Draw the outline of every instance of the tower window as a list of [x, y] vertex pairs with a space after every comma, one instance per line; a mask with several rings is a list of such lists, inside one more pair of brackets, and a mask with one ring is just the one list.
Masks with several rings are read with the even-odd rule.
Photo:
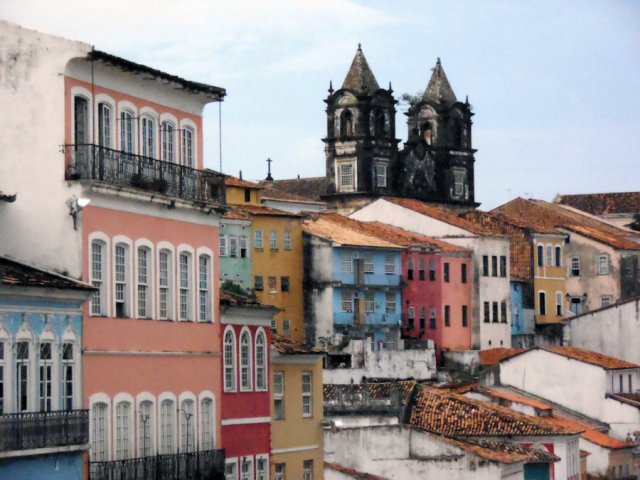
[[374, 113], [374, 134], [377, 136], [385, 136], [385, 115], [383, 109], [377, 109]]
[[426, 144], [428, 145], [432, 145], [433, 141], [433, 129], [431, 124], [430, 123], [426, 123], [423, 127], [423, 138]]
[[387, 165], [382, 163], [377, 163], [376, 166], [376, 185], [379, 187], [387, 187]]
[[342, 164], [338, 166], [338, 184], [339, 190], [345, 191], [349, 191], [353, 190], [354, 184], [354, 168], [353, 164], [349, 163], [347, 164]]
[[340, 116], [340, 132], [342, 137], [346, 136], [348, 137], [353, 135], [353, 118], [352, 114], [350, 110], [344, 110]]
[[454, 126], [453, 132], [453, 136], [454, 146], [461, 147], [463, 146], [464, 127], [463, 126], [461, 122], [456, 122]]

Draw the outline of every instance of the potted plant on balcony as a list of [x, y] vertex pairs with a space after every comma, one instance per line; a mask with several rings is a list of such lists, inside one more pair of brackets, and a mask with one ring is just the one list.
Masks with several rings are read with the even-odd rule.
[[150, 186], [150, 190], [165, 194], [168, 189], [168, 183], [165, 179], [159, 178], [154, 178], [151, 182]]
[[147, 181], [143, 176], [142, 174], [136, 173], [131, 176], [129, 183], [132, 187], [143, 189], [147, 189], [149, 185]]

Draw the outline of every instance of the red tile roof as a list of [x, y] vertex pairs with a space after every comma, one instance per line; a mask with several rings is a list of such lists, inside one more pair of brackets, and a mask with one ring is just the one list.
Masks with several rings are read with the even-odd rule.
[[10, 287], [21, 287], [44, 288], [71, 290], [80, 290], [91, 291], [96, 290], [93, 286], [69, 277], [33, 266], [8, 258], [0, 257], [0, 285]]
[[554, 199], [554, 203], [566, 205], [588, 213], [597, 216], [609, 214], [632, 213], [631, 214], [640, 212], [640, 192], [618, 192], [614, 193], [599, 193], [587, 194], [559, 195]]
[[240, 206], [235, 205], [231, 206], [227, 206], [228, 210], [251, 215], [268, 216], [296, 217], [303, 217], [303, 215], [299, 214], [276, 209], [271, 208], [266, 206], [244, 205]]
[[640, 250], [640, 243], [633, 240], [633, 233], [619, 228], [605, 222], [559, 205], [539, 200], [527, 200], [519, 197], [491, 211], [491, 213], [498, 213], [510, 219], [533, 222], [551, 228], [557, 227], [572, 231], [617, 249], [628, 250]]
[[342, 473], [355, 479], [360, 480], [388, 480], [384, 477], [379, 476], [361, 472], [352, 468], [348, 467], [336, 463], [326, 462], [325, 460], [324, 464], [325, 468], [328, 468]]
[[280, 354], [323, 354], [322, 350], [311, 345], [306, 344], [272, 333], [271, 344]]
[[261, 200], [271, 200], [301, 203], [319, 205], [326, 205], [326, 202], [318, 200], [314, 200], [282, 190], [271, 185], [270, 181], [260, 185], [264, 188], [261, 194]]
[[552, 424], [541, 418], [522, 414], [503, 407], [475, 400], [440, 389], [421, 386], [418, 390], [411, 414], [410, 425], [434, 433], [450, 437], [471, 437], [490, 436], [495, 437], [516, 436], [575, 435], [582, 430]]
[[327, 182], [326, 177], [313, 177], [292, 179], [278, 180], [273, 180], [273, 186], [280, 190], [313, 200], [320, 200], [321, 195], [327, 194]]
[[496, 399], [527, 405], [537, 409], [546, 411], [553, 410], [552, 406], [548, 404], [528, 397], [487, 387], [478, 387], [473, 390]]
[[227, 186], [243, 188], [262, 189], [260, 185], [254, 182], [247, 181], [236, 177], [230, 176], [225, 176], [225, 185]]
[[553, 463], [559, 461], [560, 458], [541, 448], [529, 447], [509, 442], [503, 442], [491, 440], [467, 439], [462, 440], [443, 437], [437, 437], [441, 440], [456, 446], [487, 460], [506, 464], [519, 463]]
[[223, 218], [225, 219], [242, 220], [248, 220], [251, 218], [250, 217], [247, 213], [239, 211], [228, 209], [224, 212]]
[[440, 208], [418, 200], [405, 198], [393, 197], [383, 197], [384, 200], [414, 211], [457, 227], [478, 235], [501, 236], [495, 234], [488, 229], [480, 225], [475, 224], [462, 217], [446, 211]]
[[635, 368], [640, 368], [640, 365], [628, 362], [624, 360], [588, 350], [576, 347], [564, 346], [546, 346], [542, 347], [536, 347], [569, 358], [602, 367], [608, 370], [626, 369]]
[[458, 246], [441, 240], [411, 232], [397, 227], [378, 222], [361, 222], [361, 228], [367, 232], [406, 247], [426, 247], [447, 252], [452, 252], [471, 253], [470, 249]]
[[489, 349], [479, 351], [479, 362], [481, 366], [490, 366], [497, 365], [502, 360], [523, 352], [527, 349], [520, 348], [507, 348], [500, 347]]
[[305, 221], [303, 227], [303, 231], [309, 234], [343, 245], [363, 247], [395, 249], [402, 249], [402, 246], [366, 232], [362, 227], [362, 222], [335, 214], [319, 214]]

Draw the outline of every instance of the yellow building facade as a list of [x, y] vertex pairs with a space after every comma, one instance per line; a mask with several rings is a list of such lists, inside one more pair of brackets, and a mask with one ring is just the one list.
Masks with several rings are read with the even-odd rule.
[[271, 476], [273, 480], [289, 479], [316, 480], [323, 478], [323, 411], [322, 354], [320, 350], [274, 334], [272, 341], [271, 364]]
[[566, 298], [567, 260], [565, 248], [566, 235], [558, 234], [534, 234], [533, 239], [533, 256], [535, 323], [539, 325], [544, 324], [560, 323], [567, 314], [568, 306]]

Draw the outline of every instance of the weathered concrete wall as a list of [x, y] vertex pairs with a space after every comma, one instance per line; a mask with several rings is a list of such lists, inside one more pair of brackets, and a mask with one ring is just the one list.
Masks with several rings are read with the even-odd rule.
[[611, 306], [607, 308], [598, 310], [575, 317], [566, 319], [564, 329], [564, 341], [568, 344], [623, 359], [629, 362], [640, 364], [640, 298], [623, 304]]

